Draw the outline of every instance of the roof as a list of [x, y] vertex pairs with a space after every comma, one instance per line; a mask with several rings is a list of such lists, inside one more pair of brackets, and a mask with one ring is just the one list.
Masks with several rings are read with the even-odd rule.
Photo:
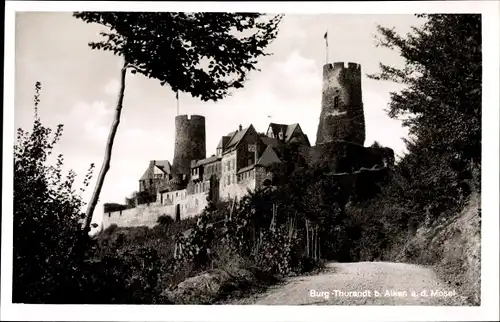
[[220, 141], [219, 142], [217, 146], [217, 149], [224, 149], [224, 148], [227, 144], [231, 138], [234, 134], [236, 132], [231, 132], [233, 133], [228, 133], [232, 136], [226, 135], [228, 136], [222, 136]]
[[283, 139], [286, 142], [290, 141], [291, 137], [292, 139], [293, 134], [297, 127], [300, 127], [298, 123], [290, 124], [289, 125], [285, 124], [270, 123], [268, 129], [270, 126], [274, 135], [278, 135], [282, 130], [284, 136]]
[[285, 134], [285, 141], [289, 141], [291, 139], [294, 132], [297, 127], [299, 127], [298, 123], [294, 123], [296, 124], [291, 124], [287, 126]]
[[281, 161], [272, 147], [268, 145], [256, 164], [258, 165], [267, 166], [273, 163], [281, 163]]
[[309, 139], [307, 135], [308, 134], [303, 133], [305, 134], [303, 134], [306, 140], [308, 145], [311, 146]]
[[239, 173], [237, 174], [242, 173], [254, 168], [254, 164], [250, 165], [246, 167], [242, 168], [236, 173]]
[[283, 133], [287, 133], [286, 132], [287, 125], [285, 124], [270, 123], [269, 126], [270, 127], [271, 127], [273, 133], [276, 135], [281, 131], [283, 131]]
[[144, 173], [141, 177], [140, 180], [154, 179], [154, 169], [155, 167], [160, 170], [167, 174], [171, 174], [172, 168], [170, 162], [167, 160], [152, 160]]
[[232, 132], [229, 134], [227, 135], [233, 134], [231, 137], [230, 141], [228, 143], [224, 148], [226, 151], [226, 149], [230, 149], [236, 147], [239, 143], [244, 137], [250, 128], [254, 128], [253, 127], [251, 124], [250, 126], [244, 129], [238, 131]]
[[201, 166], [207, 164], [220, 160], [222, 158], [219, 156], [214, 155], [216, 156], [211, 156], [211, 157], [200, 160], [198, 160], [194, 166], [195, 167]]

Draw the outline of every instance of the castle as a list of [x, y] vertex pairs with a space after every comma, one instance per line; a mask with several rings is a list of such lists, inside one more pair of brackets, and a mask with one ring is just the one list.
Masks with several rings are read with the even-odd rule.
[[159, 216], [166, 215], [178, 220], [200, 214], [210, 201], [239, 199], [248, 192], [271, 184], [273, 178], [269, 166], [283, 161], [278, 150], [280, 146], [293, 144], [298, 145], [301, 151], [305, 153], [310, 163], [326, 163], [334, 173], [352, 173], [362, 168], [377, 168], [391, 166], [394, 161], [394, 154], [390, 148], [364, 147], [365, 135], [365, 122], [363, 110], [361, 82], [361, 68], [360, 64], [337, 62], [323, 66], [322, 108], [317, 133], [316, 145], [312, 146], [299, 124], [282, 124], [270, 123], [265, 133], [258, 133], [251, 123], [246, 129], [240, 125], [236, 130], [221, 137], [216, 149], [216, 153], [207, 158], [205, 138], [205, 117], [198, 115], [178, 115], [175, 120], [175, 143], [174, 156], [172, 164], [167, 160], [152, 160], [139, 181], [139, 192], [133, 200], [127, 199], [126, 205], [112, 204], [104, 204], [103, 229], [114, 223], [120, 226], [154, 226]]

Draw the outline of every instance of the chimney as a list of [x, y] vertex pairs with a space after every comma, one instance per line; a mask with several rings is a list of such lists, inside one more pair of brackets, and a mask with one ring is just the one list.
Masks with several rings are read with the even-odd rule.
[[242, 131], [242, 125], [240, 123], [239, 127], [239, 131]]

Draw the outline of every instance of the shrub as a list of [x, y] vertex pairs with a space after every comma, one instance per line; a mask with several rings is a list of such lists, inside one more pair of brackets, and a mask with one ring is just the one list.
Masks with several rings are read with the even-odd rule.
[[[62, 155], [57, 156], [55, 165], [48, 164], [49, 157], [62, 134], [63, 126], [59, 124], [55, 131], [42, 125], [38, 113], [41, 85], [38, 81], [35, 86], [34, 115], [34, 122], [31, 134], [18, 128], [14, 151], [14, 178], [13, 285], [13, 303], [63, 303], [74, 300], [67, 295], [80, 288], [82, 281], [84, 261], [86, 254], [89, 249], [88, 236], [84, 236], [80, 222], [82, 218], [81, 208], [85, 205], [80, 196], [75, 193], [74, 182], [77, 175], [71, 170], [65, 177], [62, 170], [64, 159]], [[82, 191], [88, 184], [92, 174], [93, 166], [92, 164], [84, 180]]]

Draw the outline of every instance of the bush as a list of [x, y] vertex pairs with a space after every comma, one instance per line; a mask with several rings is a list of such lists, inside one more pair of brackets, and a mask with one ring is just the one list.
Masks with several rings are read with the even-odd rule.
[[[79, 289], [83, 281], [82, 277], [85, 257], [91, 246], [88, 241], [88, 236], [84, 236], [80, 221], [83, 217], [81, 210], [84, 204], [81, 198], [74, 190], [75, 173], [71, 170], [65, 177], [62, 171], [63, 155], [57, 156], [56, 165], [48, 165], [48, 160], [62, 134], [63, 126], [59, 125], [55, 131], [42, 125], [38, 113], [39, 97], [42, 85], [37, 81], [35, 88], [34, 122], [31, 134], [18, 128], [14, 151], [14, 177], [13, 286], [13, 303], [66, 303], [75, 299], [67, 296], [73, 291]], [[92, 164], [82, 186], [87, 187], [92, 174], [93, 166]]]

